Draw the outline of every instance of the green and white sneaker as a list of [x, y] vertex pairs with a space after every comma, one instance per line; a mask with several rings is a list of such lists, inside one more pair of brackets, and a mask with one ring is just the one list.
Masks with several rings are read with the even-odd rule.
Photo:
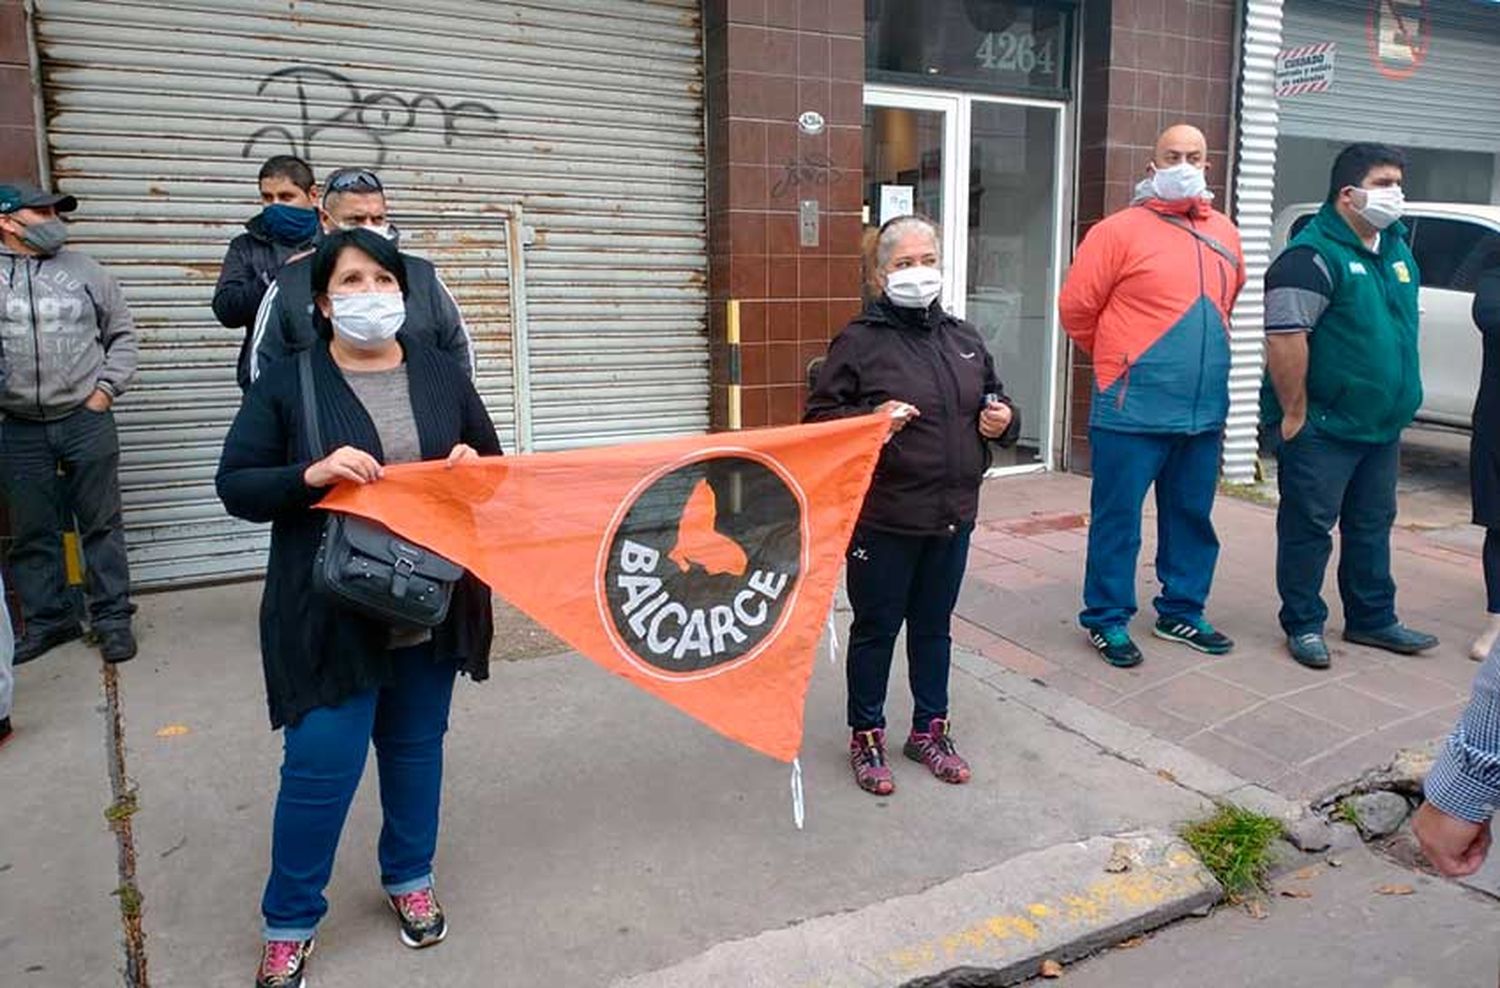
[[1088, 630], [1089, 640], [1107, 663], [1118, 668], [1129, 668], [1139, 665], [1143, 660], [1142, 654], [1123, 625], [1099, 630], [1093, 629]]
[[1190, 620], [1171, 618], [1159, 618], [1153, 628], [1153, 634], [1158, 638], [1186, 645], [1194, 650], [1211, 655], [1226, 655], [1233, 647], [1233, 641], [1218, 631], [1202, 617]]

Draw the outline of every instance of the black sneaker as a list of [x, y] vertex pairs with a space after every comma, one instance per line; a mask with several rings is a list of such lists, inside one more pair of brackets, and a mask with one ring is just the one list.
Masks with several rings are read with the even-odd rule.
[[13, 730], [10, 717], [0, 718], [0, 746], [3, 746], [8, 739], [12, 736]]
[[99, 632], [99, 646], [103, 661], [113, 664], [127, 661], [137, 655], [137, 644], [130, 627], [104, 629]]
[[37, 630], [30, 628], [16, 641], [13, 662], [18, 665], [34, 660], [57, 646], [79, 639], [83, 636], [83, 627], [75, 623], [47, 629]]
[[400, 920], [400, 936], [403, 944], [412, 949], [420, 949], [440, 943], [446, 936], [447, 930], [444, 915], [431, 886], [410, 892], [388, 896], [388, 901]]
[[266, 941], [257, 974], [256, 988], [303, 988], [306, 983], [305, 974], [306, 961], [314, 951], [315, 941], [311, 939], [303, 941]]
[[1096, 648], [1107, 663], [1118, 668], [1127, 668], [1139, 665], [1143, 660], [1142, 653], [1132, 640], [1124, 627], [1118, 626], [1100, 630], [1091, 629], [1088, 633], [1090, 642]]
[[1233, 647], [1233, 641], [1217, 630], [1202, 617], [1192, 620], [1159, 618], [1153, 629], [1153, 634], [1158, 638], [1182, 644], [1202, 653], [1213, 655], [1226, 655]]

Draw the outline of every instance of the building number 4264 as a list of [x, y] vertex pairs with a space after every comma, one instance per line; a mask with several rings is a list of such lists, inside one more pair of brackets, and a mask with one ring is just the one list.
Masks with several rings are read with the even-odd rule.
[[1015, 32], [1008, 30], [1000, 32], [990, 32], [986, 34], [976, 53], [976, 59], [985, 70], [1009, 71], [1030, 74], [1039, 68], [1050, 75], [1054, 70], [1053, 40], [1049, 40], [1039, 51], [1036, 46], [1036, 37], [1030, 32]]

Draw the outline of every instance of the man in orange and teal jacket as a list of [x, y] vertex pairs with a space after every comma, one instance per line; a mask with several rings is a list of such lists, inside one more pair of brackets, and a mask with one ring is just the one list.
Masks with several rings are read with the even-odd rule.
[[1157, 574], [1162, 584], [1153, 634], [1211, 655], [1228, 653], [1233, 643], [1203, 618], [1219, 547], [1211, 519], [1228, 404], [1230, 312], [1246, 278], [1239, 234], [1230, 220], [1213, 209], [1203, 173], [1208, 164], [1205, 136], [1193, 126], [1179, 125], [1167, 129], [1157, 141], [1148, 177], [1138, 185], [1132, 205], [1095, 225], [1079, 247], [1058, 302], [1063, 328], [1081, 350], [1091, 355], [1095, 382], [1090, 419], [1090, 446], [1093, 478], [1082, 626], [1105, 661], [1120, 668], [1138, 665], [1143, 659], [1127, 628], [1136, 611], [1135, 572], [1141, 541], [1141, 512], [1147, 489], [1155, 483], [1158, 514]]

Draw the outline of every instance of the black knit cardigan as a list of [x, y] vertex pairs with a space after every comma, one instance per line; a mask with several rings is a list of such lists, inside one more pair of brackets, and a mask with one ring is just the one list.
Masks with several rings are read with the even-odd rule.
[[[312, 568], [326, 513], [312, 507], [327, 491], [305, 485], [302, 474], [315, 458], [304, 432], [297, 359], [273, 363], [248, 391], [226, 439], [216, 479], [218, 494], [230, 514], [254, 522], [271, 522], [271, 544], [260, 614], [262, 656], [272, 728], [295, 724], [312, 708], [335, 705], [355, 694], [392, 681], [388, 626], [336, 605], [312, 590]], [[461, 441], [484, 455], [500, 454], [499, 440], [483, 404], [465, 372], [450, 356], [400, 335], [423, 460], [442, 459]], [[435, 661], [455, 661], [474, 680], [486, 679], [493, 630], [490, 592], [482, 583], [467, 574], [457, 587], [447, 621], [433, 631]], [[325, 450], [352, 445], [384, 461], [376, 427], [332, 360], [326, 341], [314, 345], [312, 358], [319, 419]]]

